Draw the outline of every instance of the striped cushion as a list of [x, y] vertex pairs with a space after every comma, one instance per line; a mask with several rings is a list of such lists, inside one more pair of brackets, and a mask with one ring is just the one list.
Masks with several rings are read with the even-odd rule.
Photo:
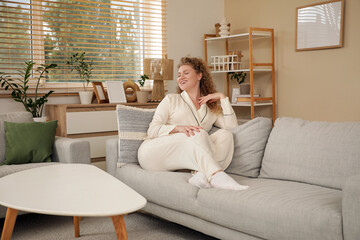
[[146, 109], [133, 107], [122, 105], [117, 105], [117, 117], [118, 121], [119, 141], [118, 166], [128, 163], [138, 163], [137, 153], [139, 147], [145, 138], [146, 138], [149, 125], [152, 120], [155, 110], [156, 109]]

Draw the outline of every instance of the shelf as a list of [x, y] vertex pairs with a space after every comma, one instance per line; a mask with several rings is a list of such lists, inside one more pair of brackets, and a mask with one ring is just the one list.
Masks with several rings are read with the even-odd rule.
[[[249, 102], [241, 102], [234, 104], [233, 103], [230, 105], [234, 106], [238, 106], [249, 107], [251, 106], [251, 103]], [[254, 103], [254, 106], [270, 106], [273, 104], [271, 103]]]
[[[249, 33], [246, 33], [242, 34], [238, 34], [232, 35], [221, 37], [206, 38], [205, 41], [221, 40], [224, 39], [238, 38], [243, 39], [241, 38], [246, 39], [249, 37]], [[257, 38], [264, 38], [271, 37], [271, 34], [269, 33], [257, 33], [255, 31], [252, 35], [254, 39]]]
[[[237, 72], [250, 72], [250, 69], [241, 69], [239, 70], [234, 70], [218, 71], [211, 71], [211, 73], [222, 73]], [[253, 69], [254, 72], [272, 72], [272, 69]]]

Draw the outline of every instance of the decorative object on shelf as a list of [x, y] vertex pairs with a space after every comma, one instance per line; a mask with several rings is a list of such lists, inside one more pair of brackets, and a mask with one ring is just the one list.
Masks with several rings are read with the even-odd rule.
[[211, 69], [214, 71], [224, 71], [235, 70], [239, 70], [243, 68], [242, 64], [243, 63], [239, 61], [239, 59], [238, 55], [222, 55], [220, 56], [211, 56]]
[[225, 36], [229, 36], [230, 32], [229, 33], [230, 27], [228, 25], [229, 23], [226, 18], [227, 17], [223, 17], [220, 23], [221, 27], [220, 25], [220, 31], [219, 33], [221, 37]]
[[[221, 24], [220, 23], [216, 23], [215, 25], [216, 37], [220, 37], [220, 28]], [[231, 24], [229, 23], [227, 25], [229, 28], [229, 32], [230, 30], [230, 28]]]
[[119, 81], [107, 81], [106, 83], [108, 95], [109, 102], [112, 103], [126, 103], [126, 97], [124, 89], [123, 82]]
[[57, 64], [48, 64], [37, 67], [35, 71], [38, 75], [36, 82], [35, 92], [34, 99], [28, 96], [29, 84], [30, 79], [33, 68], [36, 63], [32, 61], [24, 62], [25, 65], [22, 71], [18, 71], [21, 73], [19, 74], [24, 80], [18, 79], [13, 79], [8, 75], [4, 75], [6, 74], [0, 71], [0, 86], [6, 90], [12, 90], [11, 97], [17, 102], [21, 102], [24, 106], [26, 111], [30, 112], [34, 118], [38, 118], [42, 116], [43, 109], [45, 104], [48, 100], [48, 98], [54, 91], [52, 90], [40, 97], [38, 97], [38, 89], [41, 80], [46, 78], [46, 74], [48, 74], [50, 69], [53, 69], [57, 67]]
[[150, 79], [149, 78], [148, 76], [144, 74], [145, 75], [141, 75], [139, 80], [138, 81], [138, 82], [140, 86], [140, 90], [138, 91], [136, 91], [137, 102], [142, 103], [146, 103], [148, 100], [149, 92], [142, 89], [144, 87], [145, 81], [146, 79]]
[[162, 59], [154, 58], [145, 58], [144, 61], [144, 74], [149, 76], [149, 78], [154, 80], [152, 93], [151, 97], [151, 101], [158, 102], [156, 101], [161, 101], [165, 96], [164, 84], [164, 80], [172, 80], [173, 78], [173, 60], [167, 58], [167, 55], [164, 55]]
[[[126, 95], [126, 101], [129, 102], [136, 102], [137, 100], [136, 92], [139, 91], [140, 91], [140, 89], [138, 85], [130, 79], [128, 79], [123, 85], [124, 90]], [[132, 89], [132, 90], [131, 94], [126, 94], [126, 92], [128, 88]]]
[[239, 94], [250, 94], [250, 84], [244, 84], [247, 74], [244, 72], [230, 72], [230, 79], [232, 80], [236, 80], [239, 85]]
[[93, 92], [91, 91], [87, 91], [88, 84], [90, 83], [90, 79], [92, 76], [92, 72], [93, 68], [92, 67], [93, 59], [91, 58], [89, 62], [85, 61], [85, 52], [81, 52], [83, 53], [76, 53], [71, 56], [69, 61], [65, 62], [70, 66], [71, 70], [72, 73], [73, 69], [77, 71], [80, 77], [80, 79], [83, 84], [83, 91], [79, 91], [79, 95], [81, 104], [91, 104], [91, 101], [93, 96]]
[[[313, 4], [296, 8], [297, 15], [296, 24], [296, 51], [315, 50], [321, 49], [336, 48], [342, 47], [343, 41], [343, 30], [344, 8], [344, 0], [335, 0], [322, 3]], [[311, 15], [311, 22], [305, 20], [309, 18]]]
[[108, 98], [103, 86], [103, 83], [101, 82], [92, 82], [92, 83], [96, 97], [97, 101], [98, 104], [102, 103], [106, 103], [108, 102]]

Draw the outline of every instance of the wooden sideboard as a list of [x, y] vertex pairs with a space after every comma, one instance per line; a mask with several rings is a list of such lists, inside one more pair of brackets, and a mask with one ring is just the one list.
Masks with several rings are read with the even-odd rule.
[[[107, 139], [112, 138], [118, 134], [118, 129], [116, 111], [116, 104], [108, 104], [90, 104], [86, 105], [78, 104], [46, 104], [46, 115], [49, 120], [58, 120], [58, 125], [56, 134], [57, 136], [73, 138], [81, 138], [90, 142], [90, 151], [92, 162], [105, 161], [106, 149], [105, 144]], [[146, 103], [142, 104], [138, 103], [120, 103], [123, 105], [145, 108], [156, 108], [159, 103]]]

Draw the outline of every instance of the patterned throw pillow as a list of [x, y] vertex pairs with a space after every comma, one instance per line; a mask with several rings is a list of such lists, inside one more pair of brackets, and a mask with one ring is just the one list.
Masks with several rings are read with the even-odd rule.
[[137, 153], [138, 149], [145, 138], [146, 138], [149, 125], [153, 118], [154, 113], [156, 109], [149, 109], [139, 108], [122, 105], [117, 105], [117, 115], [118, 123], [119, 139], [118, 143], [119, 145], [118, 162], [118, 166], [128, 163], [138, 163]]

